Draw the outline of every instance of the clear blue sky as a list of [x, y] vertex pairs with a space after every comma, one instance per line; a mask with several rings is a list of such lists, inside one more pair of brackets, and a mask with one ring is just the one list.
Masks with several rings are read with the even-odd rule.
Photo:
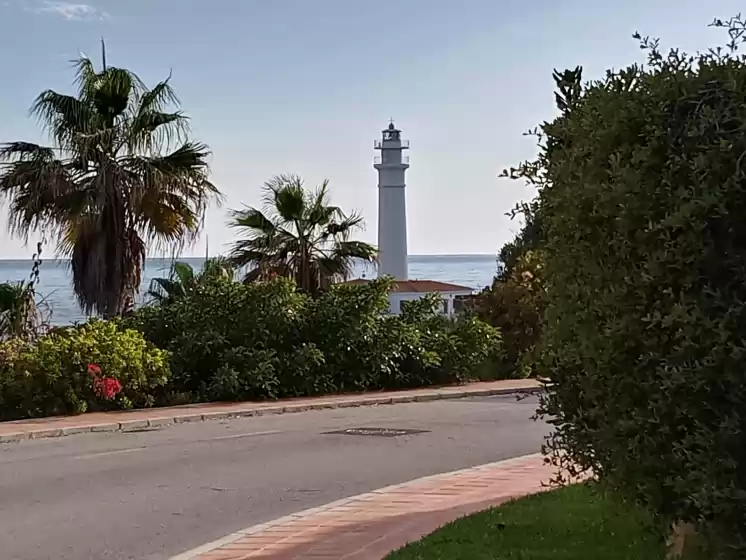
[[[662, 37], [664, 45], [700, 50], [720, 41], [723, 32], [706, 28], [713, 18], [733, 15], [744, 5], [734, 0], [630, 0], [612, 3], [595, 0], [462, 0], [211, 0], [79, 0], [72, 2], [33, 0], [0, 0], [0, 141], [44, 139], [27, 110], [35, 96], [46, 87], [70, 93], [73, 74], [68, 61], [82, 51], [98, 61], [99, 37], [106, 37], [109, 63], [132, 69], [151, 84], [173, 72], [173, 82], [191, 119], [195, 137], [213, 149], [213, 180], [227, 196], [225, 208], [209, 210], [206, 226], [213, 254], [232, 238], [225, 224], [225, 209], [258, 202], [262, 182], [276, 173], [296, 172], [312, 184], [329, 177], [335, 201], [344, 208], [362, 210], [368, 227], [361, 237], [375, 243], [377, 200], [372, 144], [392, 115], [412, 145], [408, 180], [409, 248], [412, 254], [493, 253], [516, 232], [518, 225], [505, 216], [517, 201], [531, 197], [532, 192], [521, 184], [495, 178], [501, 169], [534, 155], [534, 141], [521, 133], [554, 115], [552, 69], [583, 65], [586, 77], [599, 77], [604, 69], [642, 60], [632, 32]], [[28, 257], [30, 250], [1, 230], [0, 257]], [[204, 241], [186, 251], [203, 255]]]

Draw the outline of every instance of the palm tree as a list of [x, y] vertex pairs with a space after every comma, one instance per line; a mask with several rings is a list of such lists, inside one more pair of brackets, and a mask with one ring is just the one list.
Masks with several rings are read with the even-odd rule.
[[33, 297], [34, 293], [30, 285], [23, 282], [6, 282], [0, 284], [0, 340], [13, 336], [22, 337], [34, 331], [40, 322], [40, 317]]
[[147, 295], [153, 302], [162, 305], [167, 305], [193, 292], [203, 280], [218, 278], [233, 279], [233, 269], [228, 260], [221, 257], [205, 260], [201, 273], [195, 273], [193, 267], [187, 263], [181, 262], [173, 263], [169, 277], [152, 278]]
[[335, 282], [348, 279], [356, 260], [374, 262], [376, 255], [376, 248], [364, 242], [350, 240], [351, 233], [363, 226], [362, 217], [356, 213], [346, 214], [338, 207], [331, 204], [327, 179], [313, 191], [305, 189], [302, 179], [295, 175], [279, 175], [264, 184], [265, 211], [251, 207], [232, 212], [231, 226], [240, 230], [246, 237], [235, 242], [229, 256], [237, 267], [249, 267], [246, 281], [281, 276], [293, 278], [300, 290], [315, 296]]
[[30, 233], [40, 231], [57, 236], [60, 254], [70, 257], [74, 291], [83, 310], [109, 317], [122, 313], [139, 289], [141, 273], [148, 243], [177, 248], [198, 235], [206, 207], [211, 200], [219, 200], [220, 194], [208, 179], [208, 147], [188, 140], [187, 118], [178, 108], [178, 100], [167, 78], [149, 90], [130, 70], [107, 66], [104, 48], [102, 69], [98, 72], [89, 58], [83, 57], [76, 62], [78, 91], [76, 97], [47, 90], [39, 95], [31, 110], [47, 128], [52, 140], [51, 148], [27, 142], [13, 142], [0, 145], [0, 199], [8, 200], [10, 232], [27, 238]]

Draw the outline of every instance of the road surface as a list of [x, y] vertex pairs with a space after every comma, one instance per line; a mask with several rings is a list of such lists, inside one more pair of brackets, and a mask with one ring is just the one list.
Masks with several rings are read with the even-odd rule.
[[[150, 431], [77, 435], [63, 438], [0, 444], [0, 557], [4, 560], [82, 560], [165, 559], [240, 529], [332, 501], [423, 476], [455, 470], [539, 451], [547, 426], [531, 420], [537, 399], [502, 396], [330, 410], [176, 425]], [[352, 428], [384, 428], [390, 430], [422, 430], [404, 435], [329, 434]]]

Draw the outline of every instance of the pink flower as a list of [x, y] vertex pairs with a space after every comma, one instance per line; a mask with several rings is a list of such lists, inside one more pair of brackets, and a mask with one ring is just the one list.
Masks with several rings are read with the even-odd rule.
[[106, 378], [108, 377], [100, 378], [98, 377], [94, 379], [93, 386], [94, 392], [97, 396], [108, 400], [113, 399], [116, 395], [122, 391], [122, 384], [115, 378]]
[[100, 376], [101, 372], [101, 367], [96, 364], [92, 363], [88, 365], [87, 370], [88, 374], [94, 377]]

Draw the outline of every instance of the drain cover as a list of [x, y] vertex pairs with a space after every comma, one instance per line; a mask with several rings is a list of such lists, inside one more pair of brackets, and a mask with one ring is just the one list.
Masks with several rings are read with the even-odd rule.
[[354, 435], [361, 436], [397, 437], [398, 436], [419, 434], [429, 432], [426, 430], [406, 429], [386, 428], [375, 428], [361, 427], [359, 428], [352, 428], [341, 430], [326, 432], [328, 434]]

